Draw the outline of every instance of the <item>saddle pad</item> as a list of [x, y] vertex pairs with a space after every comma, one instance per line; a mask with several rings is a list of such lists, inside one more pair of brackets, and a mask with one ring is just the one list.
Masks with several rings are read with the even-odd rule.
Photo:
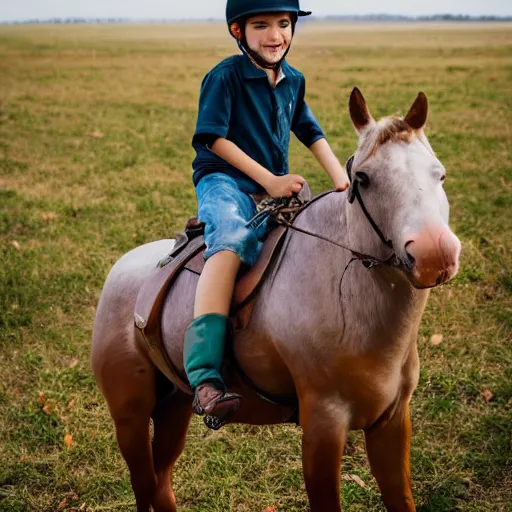
[[152, 271], [143, 284], [137, 297], [134, 313], [134, 320], [136, 329], [135, 333], [138, 341], [147, 348], [149, 357], [158, 369], [181, 390], [189, 394], [191, 393], [189, 386], [180, 377], [174, 367], [163, 345], [161, 334], [161, 312], [168, 290], [185, 264], [204, 247], [204, 240], [202, 236], [193, 239], [169, 264], [162, 267], [158, 266]]

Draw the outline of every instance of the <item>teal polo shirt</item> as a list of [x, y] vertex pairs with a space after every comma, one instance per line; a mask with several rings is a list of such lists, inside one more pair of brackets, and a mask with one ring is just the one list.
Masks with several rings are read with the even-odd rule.
[[247, 154], [275, 175], [284, 175], [288, 173], [288, 151], [291, 131], [307, 147], [325, 136], [313, 114], [305, 101], [305, 77], [284, 60], [281, 67], [283, 77], [274, 88], [270, 83], [267, 74], [253, 63], [247, 55], [243, 54], [230, 57], [221, 62], [206, 75], [201, 87], [197, 124], [192, 144], [197, 154], [193, 162], [193, 180], [196, 185], [204, 175], [214, 172], [223, 172], [244, 183], [249, 190], [256, 192], [262, 191], [261, 187], [249, 177], [213, 153], [209, 148], [218, 137], [226, 138], [234, 143]]

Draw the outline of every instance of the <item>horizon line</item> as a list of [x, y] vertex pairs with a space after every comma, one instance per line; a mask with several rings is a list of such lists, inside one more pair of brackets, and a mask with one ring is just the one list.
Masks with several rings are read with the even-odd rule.
[[[508, 15], [496, 15], [492, 14], [472, 15], [460, 13], [455, 14], [451, 13], [437, 13], [426, 15], [406, 15], [383, 13], [370, 13], [372, 14], [314, 15], [304, 22], [309, 22], [329, 20], [365, 21], [444, 21], [512, 21], [512, 14]], [[57, 17], [55, 16], [46, 18], [0, 19], [0, 24], [77, 24], [81, 22], [94, 23], [121, 23], [140, 22], [155, 23], [160, 22], [164, 23], [183, 22], [217, 22], [226, 21], [221, 17], [209, 17], [203, 18], [185, 17], [181, 18], [151, 17], [146, 18], [138, 17], [104, 16], [67, 16]]]

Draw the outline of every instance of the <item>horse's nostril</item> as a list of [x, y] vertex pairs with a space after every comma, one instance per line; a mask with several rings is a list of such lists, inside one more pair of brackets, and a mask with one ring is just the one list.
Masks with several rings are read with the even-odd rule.
[[408, 247], [414, 245], [414, 241], [408, 241], [405, 245], [405, 250], [408, 260], [408, 261], [412, 267], [414, 265], [416, 261], [415, 257], [408, 252]]

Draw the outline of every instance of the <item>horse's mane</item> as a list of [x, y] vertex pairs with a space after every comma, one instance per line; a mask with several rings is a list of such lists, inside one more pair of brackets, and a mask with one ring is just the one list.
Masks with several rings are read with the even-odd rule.
[[417, 133], [406, 123], [404, 119], [397, 116], [389, 116], [381, 119], [377, 122], [362, 142], [359, 149], [364, 155], [363, 161], [375, 154], [379, 147], [389, 142], [411, 142]]
[[394, 116], [396, 117], [386, 117], [380, 120], [377, 124], [378, 130], [375, 142], [378, 145], [382, 145], [389, 141], [397, 141], [410, 142], [414, 133], [414, 131], [402, 118]]

